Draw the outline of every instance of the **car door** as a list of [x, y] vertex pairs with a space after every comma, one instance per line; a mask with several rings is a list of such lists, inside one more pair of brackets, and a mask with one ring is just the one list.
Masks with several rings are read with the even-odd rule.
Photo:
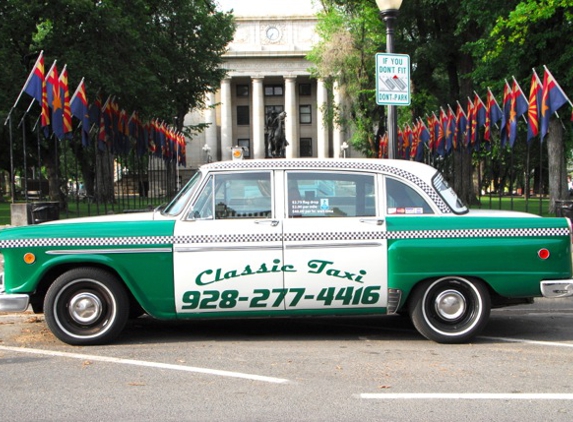
[[385, 308], [387, 304], [387, 273], [386, 228], [384, 220], [380, 215], [377, 187], [378, 175], [370, 173], [331, 171], [287, 171], [284, 180], [286, 195], [284, 229], [284, 261], [296, 268], [296, 272], [285, 272], [285, 306], [287, 310], [297, 311], [301, 310], [335, 312], [360, 308]]
[[273, 179], [271, 171], [245, 171], [241, 172], [217, 173], [209, 176], [197, 195], [192, 206], [175, 226], [174, 267], [176, 308], [179, 315], [210, 312], [251, 312], [282, 309], [282, 304], [278, 297], [283, 287], [282, 232], [281, 222], [273, 216]]

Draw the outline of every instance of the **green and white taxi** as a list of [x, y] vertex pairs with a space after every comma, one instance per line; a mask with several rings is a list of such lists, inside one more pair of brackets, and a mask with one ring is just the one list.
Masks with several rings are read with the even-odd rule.
[[0, 248], [6, 264], [0, 296], [0, 311], [19, 312], [31, 307], [36, 312], [44, 312], [47, 325], [61, 341], [75, 345], [104, 344], [116, 339], [130, 318], [146, 314], [157, 319], [232, 318], [409, 313], [417, 330], [428, 339], [445, 343], [469, 342], [486, 326], [491, 308], [532, 302], [534, 297], [563, 297], [573, 295], [570, 222], [565, 218], [544, 218], [523, 213], [467, 210], [439, 172], [427, 165], [405, 161], [366, 159], [279, 159], [218, 162], [204, 165], [166, 208], [150, 212], [75, 219], [0, 230]]

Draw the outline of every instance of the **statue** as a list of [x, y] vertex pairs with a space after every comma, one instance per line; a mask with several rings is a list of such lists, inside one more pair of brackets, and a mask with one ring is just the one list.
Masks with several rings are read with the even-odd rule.
[[268, 113], [267, 112], [265, 128], [266, 135], [265, 140], [265, 158], [285, 158], [286, 154], [286, 148], [289, 144], [285, 136], [285, 130], [284, 125], [286, 116], [286, 112], [277, 113], [275, 110]]

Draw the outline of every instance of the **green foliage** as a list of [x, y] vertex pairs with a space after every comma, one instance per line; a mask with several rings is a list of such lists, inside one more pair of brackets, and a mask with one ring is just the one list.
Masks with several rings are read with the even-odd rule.
[[188, 110], [203, 105], [204, 94], [218, 86], [225, 72], [221, 67], [222, 55], [234, 35], [233, 15], [216, 11], [214, 0], [197, 1], [189, 0], [54, 0], [48, 2], [37, 0], [5, 0], [0, 6], [0, 38], [9, 41], [0, 45], [0, 56], [3, 60], [2, 77], [0, 81], [0, 93], [5, 95], [0, 110], [7, 113], [6, 107], [13, 103], [29, 72], [39, 51], [44, 50], [46, 69], [57, 59], [60, 70], [67, 63], [69, 73], [70, 89], [74, 89], [81, 78], [85, 78], [89, 100], [93, 100], [99, 91], [103, 96], [114, 95], [122, 108], [138, 110], [143, 119], [153, 117], [172, 122], [175, 115], [181, 123]]

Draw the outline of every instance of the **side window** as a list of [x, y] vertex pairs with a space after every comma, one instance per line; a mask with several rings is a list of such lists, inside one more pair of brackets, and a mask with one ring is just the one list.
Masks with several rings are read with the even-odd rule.
[[187, 219], [212, 219], [214, 214], [213, 211], [213, 197], [212, 193], [213, 189], [213, 177], [209, 177], [207, 182], [203, 189], [200, 193]]
[[289, 218], [336, 217], [376, 216], [374, 180], [373, 175], [324, 172], [288, 172], [287, 177], [287, 198], [288, 214]]
[[263, 218], [270, 218], [272, 209], [271, 190], [271, 178], [269, 172], [257, 172], [255, 173], [250, 173], [228, 174], [216, 175], [214, 179], [214, 199], [215, 219]]
[[424, 198], [412, 188], [401, 182], [395, 179], [387, 178], [386, 181], [386, 198], [387, 214], [434, 214], [433, 210]]

